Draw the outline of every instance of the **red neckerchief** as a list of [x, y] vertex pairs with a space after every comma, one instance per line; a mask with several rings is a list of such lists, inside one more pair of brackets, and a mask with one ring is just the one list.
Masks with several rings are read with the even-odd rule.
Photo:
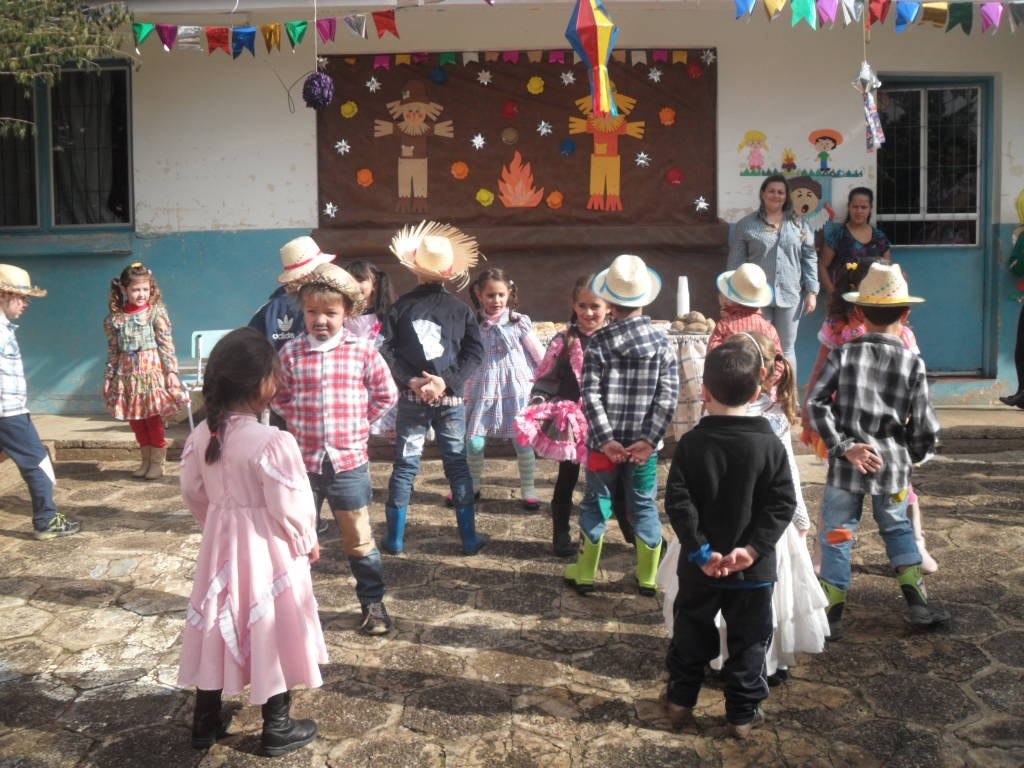
[[150, 308], [149, 302], [139, 305], [128, 302], [125, 302], [123, 310], [124, 309], [125, 314], [136, 314]]

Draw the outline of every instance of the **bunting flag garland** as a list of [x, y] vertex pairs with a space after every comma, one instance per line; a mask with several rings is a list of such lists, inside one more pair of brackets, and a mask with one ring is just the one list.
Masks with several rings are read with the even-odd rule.
[[1015, 31], [1017, 26], [1024, 24], [1024, 2], [1014, 2], [1008, 4], [1008, 9], [1010, 12], [1009, 19], [1009, 23], [1012, 31]]
[[819, 19], [822, 24], [826, 24], [831, 28], [834, 24], [836, 19], [838, 7], [838, 0], [817, 0], [816, 7]]
[[156, 30], [158, 35], [163, 44], [165, 51], [170, 51], [174, 46], [175, 41], [177, 37], [178, 29], [177, 25], [161, 24], [156, 24]]
[[372, 15], [377, 31], [378, 39], [382, 38], [386, 33], [390, 33], [399, 39], [399, 34], [397, 29], [394, 9], [380, 11], [374, 11]]
[[255, 50], [254, 50], [256, 31], [256, 27], [240, 27], [233, 28], [231, 37], [232, 53], [232, 57], [236, 59], [247, 49], [255, 57]]
[[752, 14], [757, 0], [735, 0], [736, 14], [736, 20]]
[[907, 2], [900, 0], [896, 5], [896, 9], [895, 28], [897, 32], [903, 32], [909, 25], [913, 24], [920, 10], [920, 3], [916, 2]]
[[981, 5], [980, 10], [980, 15], [983, 33], [991, 31], [993, 35], [997, 32], [1002, 18], [1003, 8], [1002, 4], [998, 2], [988, 2]]
[[892, 0], [869, 0], [869, 15], [867, 25], [869, 29], [875, 23], [883, 23], [886, 19], [891, 6]]
[[791, 4], [792, 16], [792, 21], [791, 26], [796, 26], [802, 21], [806, 22], [812, 29], [817, 29], [817, 14], [814, 0], [792, 0]]
[[930, 24], [939, 28], [945, 28], [948, 16], [948, 3], [942, 2], [937, 2], [933, 3], [923, 3], [919, 24]]
[[864, 0], [841, 0], [842, 4], [844, 23], [844, 28], [855, 22], [860, 23], [863, 15], [864, 5]]
[[226, 27], [208, 27], [206, 31], [208, 54], [211, 55], [218, 49], [222, 49], [229, 54], [231, 53], [230, 44], [230, 29]]
[[407, 66], [411, 64], [412, 60], [410, 54], [395, 54], [394, 57], [394, 65], [397, 66], [405, 65]]
[[[812, 29], [834, 26], [840, 7], [842, 11], [844, 28], [854, 24], [870, 29], [872, 25], [885, 23], [892, 8], [896, 9], [894, 26], [896, 31], [902, 33], [913, 24], [934, 26], [948, 32], [958, 27], [968, 36], [975, 29], [974, 14], [977, 7], [982, 32], [995, 34], [1004, 18], [1013, 34], [1017, 26], [1024, 23], [1024, 0], [955, 0], [951, 2], [921, 2], [917, 0], [760, 0], [769, 21], [776, 20], [788, 3], [791, 7], [791, 28], [805, 21]], [[757, 0], [734, 0], [737, 20], [750, 15]]]
[[963, 28], [965, 35], [969, 35], [973, 25], [973, 4], [968, 2], [955, 2], [950, 4], [948, 20], [946, 30], [947, 33], [959, 26]]
[[261, 32], [266, 48], [268, 55], [275, 48], [280, 52], [282, 27], [281, 23], [269, 23], [261, 26]]
[[194, 25], [179, 26], [177, 35], [176, 46], [178, 50], [188, 50], [201, 51], [202, 47], [203, 27]]
[[366, 39], [367, 35], [366, 28], [367, 28], [366, 17], [364, 14], [351, 14], [343, 17], [344, 24], [354, 36]]
[[308, 26], [308, 22], [304, 20], [294, 20], [286, 22], [285, 29], [287, 34], [293, 51], [295, 47], [301, 44], [303, 38], [306, 33]]
[[323, 43], [334, 42], [336, 36], [337, 20], [333, 17], [316, 19], [316, 29]]
[[786, 4], [787, 0], [763, 0], [765, 9], [768, 16], [769, 21], [771, 21], [778, 17], [781, 13]]
[[133, 24], [133, 29], [136, 42], [136, 53], [139, 54], [138, 48], [149, 36], [154, 30], [156, 25], [154, 23], [142, 22], [144, 23], [137, 22]]
[[439, 64], [443, 66], [446, 65], [455, 65], [457, 62], [457, 54], [452, 52], [448, 52], [444, 53], [441, 53], [439, 57]]

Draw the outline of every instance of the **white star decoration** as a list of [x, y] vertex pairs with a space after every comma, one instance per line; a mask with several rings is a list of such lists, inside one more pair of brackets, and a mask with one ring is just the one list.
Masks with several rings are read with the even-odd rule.
[[694, 200], [695, 208], [697, 212], [704, 211], [709, 209], [709, 204], [702, 195]]
[[482, 149], [485, 145], [486, 141], [483, 135], [478, 133], [472, 137], [471, 142], [474, 149], [478, 150]]
[[478, 73], [477, 78], [478, 83], [484, 86], [489, 86], [491, 83], [493, 78], [491, 73], [488, 69], [483, 69]]
[[343, 155], [347, 154], [352, 150], [349, 144], [346, 139], [341, 139], [334, 144], [335, 148], [338, 154]]
[[710, 49], [707, 49], [702, 52], [700, 59], [706, 65], [704, 66], [709, 66], [714, 63], [716, 59], [716, 55], [714, 51]]
[[662, 73], [660, 69], [656, 67], [649, 69], [648, 76], [649, 80], [655, 83], [660, 83]]
[[374, 77], [376, 76], [372, 76], [365, 84], [368, 90], [372, 93], [376, 93], [381, 87], [381, 83]]
[[336, 204], [332, 202], [326, 203], [323, 211], [324, 215], [325, 215], [333, 219], [336, 215], [339, 209], [339, 208]]
[[645, 152], [641, 151], [636, 154], [635, 159], [635, 163], [637, 167], [647, 167], [651, 164], [651, 159], [649, 155]]
[[568, 86], [575, 83], [575, 75], [570, 71], [565, 71], [560, 75], [563, 86]]
[[546, 136], [552, 133], [552, 125], [548, 122], [542, 119], [538, 124], [536, 129], [540, 136]]

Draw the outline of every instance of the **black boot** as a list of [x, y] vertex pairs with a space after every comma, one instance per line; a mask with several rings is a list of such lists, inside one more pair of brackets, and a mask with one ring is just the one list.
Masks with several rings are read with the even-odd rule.
[[551, 502], [551, 508], [553, 523], [553, 551], [556, 556], [563, 557], [571, 557], [577, 555], [577, 547], [573, 544], [570, 534], [570, 520], [573, 508], [572, 504], [557, 503]]
[[318, 731], [317, 724], [312, 720], [293, 720], [290, 716], [290, 692], [285, 692], [271, 697], [262, 707], [263, 727], [261, 739], [261, 752], [267, 756], [278, 756], [295, 750], [312, 742]]
[[192, 747], [196, 749], [210, 749], [217, 740], [226, 737], [228, 733], [221, 716], [221, 690], [207, 690], [197, 689], [196, 701], [194, 711], [192, 731]]
[[1024, 390], [1020, 390], [1013, 394], [1008, 396], [1000, 396], [998, 399], [1004, 404], [1008, 406], [1014, 407], [1024, 408]]

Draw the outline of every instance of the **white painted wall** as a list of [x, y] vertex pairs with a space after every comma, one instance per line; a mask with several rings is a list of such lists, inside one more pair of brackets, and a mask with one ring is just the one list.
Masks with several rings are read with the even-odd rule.
[[[313, 29], [296, 53], [265, 54], [260, 40], [256, 59], [246, 53], [235, 61], [224, 55], [177, 51], [165, 55], [155, 39], [147, 41], [135, 79], [134, 107], [136, 203], [139, 233], [316, 226], [315, 114], [301, 103], [301, 78], [313, 65]], [[847, 140], [833, 153], [833, 167], [865, 167], [867, 184], [873, 187], [874, 163], [864, 150], [862, 101], [851, 85], [862, 59], [863, 43], [859, 28], [820, 30], [790, 26], [789, 11], [770, 25], [759, 7], [750, 21], [735, 21], [732, 3], [617, 4], [609, 0], [606, 7], [620, 28], [617, 49], [661, 47], [718, 48], [718, 139], [719, 216], [733, 222], [753, 208], [760, 179], [739, 177], [747, 153], [736, 151], [745, 131], [754, 127], [769, 135], [768, 161], [777, 163], [784, 145], [792, 145], [803, 167], [814, 161], [814, 152], [805, 139], [812, 129], [828, 126], [842, 130]], [[897, 35], [891, 21], [873, 30], [867, 56], [884, 81], [886, 74], [974, 74], [995, 76], [995, 222], [1017, 223], [1015, 200], [1024, 184], [1024, 30], [1012, 36], [1006, 26], [994, 37], [918, 27]], [[325, 54], [560, 48], [568, 48], [564, 34], [571, 5], [481, 5], [477, 6], [428, 6], [398, 12], [399, 38], [376, 39], [371, 21], [368, 40], [355, 39], [340, 25], [336, 42], [319, 48]], [[309, 17], [293, 9], [272, 15], [239, 17], [234, 23], [262, 23]], [[233, 23], [224, 14], [207, 20], [199, 16], [144, 19], [184, 24]], [[834, 183], [833, 200], [844, 200], [845, 182]], [[279, 79], [293, 88], [294, 114]]]

